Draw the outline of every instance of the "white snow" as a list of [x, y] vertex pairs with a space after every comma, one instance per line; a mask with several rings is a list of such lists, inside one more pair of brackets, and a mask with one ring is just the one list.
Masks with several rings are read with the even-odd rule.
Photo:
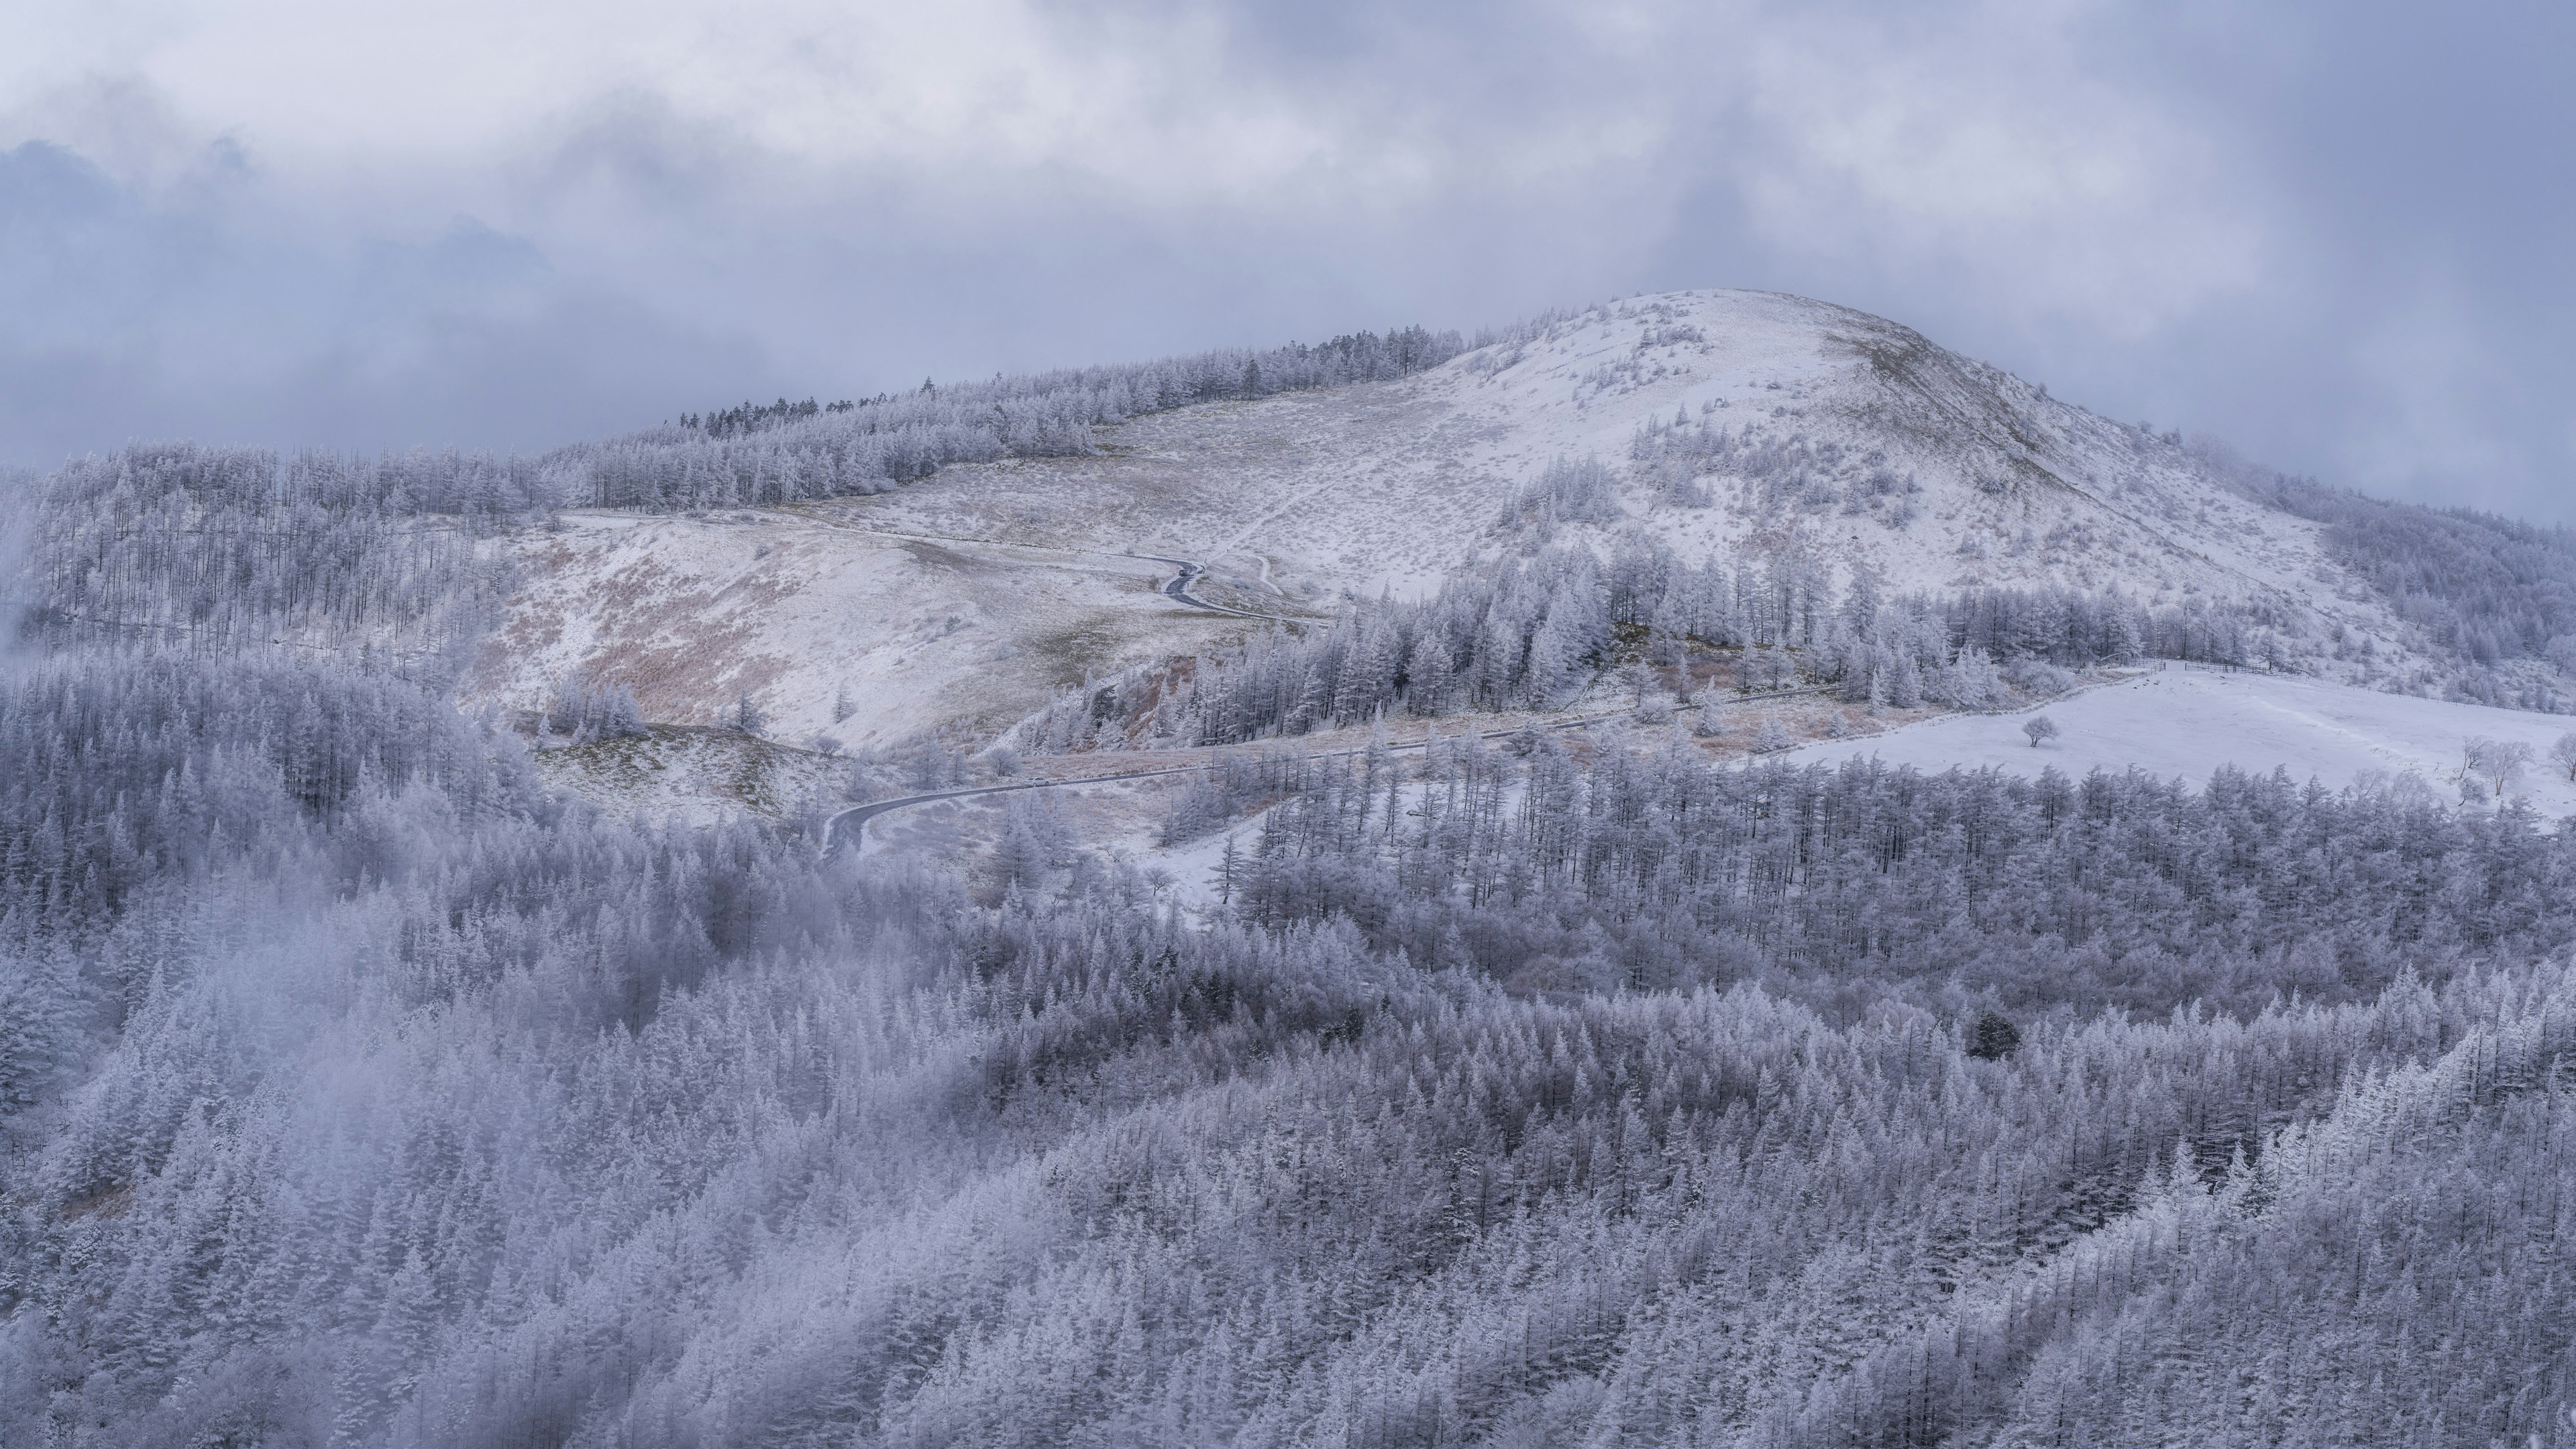
[[560, 532], [525, 534], [512, 543], [524, 582], [480, 661], [470, 702], [532, 709], [568, 677], [631, 687], [652, 722], [722, 724], [745, 691], [768, 714], [773, 737], [799, 746], [826, 735], [853, 749], [951, 726], [989, 736], [1043, 705], [1052, 690], [1139, 658], [1190, 652], [1242, 634], [1247, 622], [1189, 612], [1156, 592], [1167, 566], [1103, 551], [943, 539], [842, 526], [827, 514], [796, 509], [726, 510], [701, 518], [568, 511]]
[[[1936, 348], [1904, 327], [1841, 307], [1763, 292], [1690, 292], [1611, 303], [1404, 380], [1185, 409], [1102, 430], [1098, 456], [961, 466], [885, 495], [693, 518], [584, 514], [513, 543], [527, 581], [477, 675], [479, 698], [524, 708], [568, 675], [633, 686], [654, 721], [714, 723], [746, 690], [794, 743], [828, 732], [853, 747], [934, 729], [988, 738], [1070, 682], [1242, 636], [1246, 622], [1191, 614], [1154, 591], [1163, 568], [1133, 554], [1207, 560], [1206, 597], [1329, 615], [1342, 596], [1424, 592], [1469, 563], [1524, 544], [1500, 525], [1506, 500], [1553, 458], [1590, 454], [1622, 467], [1641, 425], [1681, 416], [1841, 447], [1843, 460], [1794, 497], [1720, 477], [1711, 508], [1661, 507], [1632, 481], [1621, 526], [1645, 528], [1684, 556], [1744, 563], [1796, 544], [1876, 573], [1889, 591], [2040, 582], [2125, 591], [2152, 604], [2255, 596], [2343, 633], [2353, 675], [2404, 668], [2403, 631], [2321, 552], [2313, 524], [2255, 505], [2174, 446], [2051, 399], [2039, 388]], [[1851, 480], [1880, 466], [1917, 481], [1913, 516], [1851, 493]], [[847, 690], [854, 713], [835, 721], [834, 698]], [[1613, 530], [1574, 530], [1605, 546]]]
[[[2576, 725], [2572, 718], [2382, 693], [2303, 678], [2172, 664], [2015, 714], [1944, 716], [1873, 737], [1813, 744], [1779, 756], [1795, 764], [1871, 757], [1928, 771], [1995, 766], [2031, 777], [2047, 766], [2077, 778], [2096, 768], [2116, 772], [2131, 767], [2201, 785], [2222, 764], [2261, 774], [2285, 766], [2293, 778], [2339, 789], [2374, 772], [2384, 778], [2416, 774], [2446, 800], [2456, 799], [2464, 741], [2474, 736], [2526, 743], [2537, 757], [2517, 787], [2543, 815], [2576, 814], [2576, 785], [2547, 757], [2551, 744]], [[2062, 734], [2034, 749], [2021, 731], [2026, 718], [2042, 712], [2058, 724]]]
[[[1688, 559], [1760, 560], [1793, 544], [1874, 572], [1890, 592], [2038, 582], [2126, 592], [2150, 604], [2257, 597], [2324, 630], [2340, 624], [2352, 650], [2368, 637], [2381, 670], [2404, 665], [2403, 630], [2321, 549], [2315, 524], [2253, 503], [2177, 446], [2057, 401], [2030, 383], [1943, 351], [1901, 326], [1845, 308], [1772, 293], [1692, 291], [1596, 307], [1523, 342], [1496, 345], [1403, 381], [1184, 409], [1105, 430], [1100, 456], [955, 467], [921, 484], [833, 508], [855, 525], [1205, 559], [1213, 593], [1232, 583], [1244, 599], [1299, 597], [1327, 610], [1339, 596], [1424, 592], [1472, 560], [1522, 546], [1500, 521], [1512, 494], [1555, 458], [1591, 455], [1622, 468], [1643, 425], [1681, 418], [1842, 451], [1800, 491], [1717, 476], [1711, 508], [1660, 505], [1632, 478], [1616, 526], [1569, 532], [1604, 544], [1622, 528], [1644, 528]], [[1920, 486], [1902, 501], [1862, 496], [1851, 485], [1881, 467]]]

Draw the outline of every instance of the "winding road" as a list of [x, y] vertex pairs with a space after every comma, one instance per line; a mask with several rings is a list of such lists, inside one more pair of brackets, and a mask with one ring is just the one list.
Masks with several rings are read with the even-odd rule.
[[1203, 762], [1100, 776], [1023, 780], [993, 785], [966, 787], [893, 798], [850, 806], [827, 819], [822, 855], [828, 859], [838, 848], [845, 836], [855, 849], [861, 842], [867, 822], [885, 813], [901, 808], [941, 801], [1031, 790], [1114, 782], [1189, 773], [1206, 767]]
[[[1197, 561], [1141, 553], [1079, 548], [959, 535], [940, 534], [865, 526], [802, 511], [770, 510], [801, 522], [846, 532], [931, 543], [980, 545], [985, 547], [1096, 558], [1127, 558], [1163, 564], [1175, 569], [1175, 575], [1159, 587], [1160, 594], [1193, 610], [1293, 625], [1320, 621], [1298, 616], [1267, 613], [1212, 602], [1190, 592], [1190, 587], [1207, 573], [1205, 565]], [[1261, 560], [1265, 580], [1270, 566], [1266, 557]]]
[[[1038, 779], [925, 793], [854, 805], [828, 818], [822, 854], [828, 859], [846, 836], [855, 848], [863, 839], [866, 822], [891, 811], [920, 804], [1037, 789], [1130, 780], [1187, 773], [1204, 768], [1204, 761], [1182, 766], [1170, 766], [1108, 775], [1061, 779]], [[1126, 556], [1172, 566], [1176, 573], [1159, 588], [1162, 595], [1189, 608], [1205, 612], [1282, 623], [1313, 622], [1237, 608], [1205, 600], [1189, 592], [1190, 586], [1205, 574], [1204, 566], [1196, 561], [1135, 553]], [[1420, 743], [1392, 748], [1419, 749]], [[1358, 754], [1360, 750], [1345, 750], [1334, 754]]]
[[[865, 825], [878, 816], [911, 806], [1029, 790], [1109, 783], [1190, 773], [1207, 767], [1203, 758], [1192, 763], [1102, 775], [1056, 779], [1031, 779], [929, 792], [863, 803], [846, 808], [827, 818], [821, 855], [828, 860], [846, 839], [855, 849], [863, 843]], [[1158, 589], [1163, 596], [1193, 610], [1277, 623], [1302, 624], [1319, 621], [1257, 612], [1208, 601], [1190, 592], [1190, 586], [1205, 574], [1204, 564], [1190, 560], [1130, 552], [1127, 557], [1170, 565], [1176, 573]], [[1619, 710], [1539, 724], [1535, 727], [1551, 731], [1573, 730], [1625, 716], [1629, 711]], [[1509, 737], [1528, 725], [1474, 732], [1474, 737], [1488, 740]], [[1425, 750], [1432, 737], [1387, 747], [1391, 754]], [[1351, 757], [1367, 753], [1367, 746], [1321, 752], [1316, 759]], [[1807, 689], [1755, 697], [1742, 703], [1767, 702], [1818, 691]]]
[[1204, 566], [1198, 562], [1152, 555], [1131, 554], [1130, 557], [1167, 564], [1177, 569], [1175, 576], [1162, 585], [1160, 591], [1164, 596], [1197, 610], [1273, 622], [1294, 624], [1314, 621], [1253, 611], [1210, 602], [1189, 592], [1190, 586], [1205, 574]]
[[[914, 805], [1028, 790], [1102, 784], [1191, 773], [1206, 768], [1210, 761], [1203, 757], [1191, 763], [1094, 776], [1022, 780], [990, 785], [964, 787], [869, 802], [849, 807], [827, 818], [822, 854], [827, 860], [847, 838], [854, 850], [862, 843], [865, 824], [881, 815]], [[1628, 716], [1630, 711], [1623, 709], [1553, 721], [1436, 737], [1451, 740], [1471, 737], [1487, 740], [1506, 738], [1532, 726], [1551, 732], [1579, 729]], [[1817, 687], [1749, 697], [1728, 703], [1761, 704], [1823, 691]], [[1315, 759], [1347, 758], [1367, 753], [1367, 745], [1319, 752]], [[1389, 753], [1398, 754], [1425, 750], [1434, 736], [1386, 747]], [[1183, 580], [1165, 586], [1167, 595]]]

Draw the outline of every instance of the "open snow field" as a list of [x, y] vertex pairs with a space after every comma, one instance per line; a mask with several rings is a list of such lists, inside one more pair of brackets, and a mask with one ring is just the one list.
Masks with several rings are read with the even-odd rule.
[[[1407, 379], [1145, 416], [1105, 431], [1096, 456], [959, 465], [921, 483], [835, 506], [860, 525], [1199, 558], [1255, 598], [1281, 585], [1301, 596], [1420, 594], [1475, 557], [1517, 543], [1499, 521], [1510, 497], [1554, 459], [1591, 456], [1622, 466], [1641, 427], [1683, 419], [1756, 439], [1840, 450], [1811, 456], [1802, 486], [1782, 493], [1720, 478], [1709, 508], [1660, 505], [1634, 479], [1623, 489], [1623, 516], [1596, 540], [1640, 523], [1686, 558], [1761, 556], [1792, 537], [1868, 565], [1888, 591], [2049, 582], [2091, 589], [2118, 585], [2152, 604], [2200, 594], [2296, 601], [2368, 633], [2382, 626], [2318, 550], [2315, 524], [2250, 503], [2182, 455], [1866, 313], [1776, 293], [1717, 291], [1642, 298], [1587, 311], [1522, 342], [1494, 346]], [[1854, 486], [1880, 466], [1919, 484], [1909, 513]]]
[[[2552, 818], [2576, 813], [2576, 785], [2546, 757], [2551, 743], [2576, 726], [2576, 718], [2387, 694], [2304, 678], [2168, 664], [2126, 681], [2108, 684], [2017, 714], [1944, 716], [1877, 736], [1813, 744], [1784, 755], [1798, 763], [1872, 757], [1929, 771], [1995, 766], [2032, 776], [2048, 765], [2077, 778], [2094, 768], [2117, 771], [2131, 767], [2200, 784], [2221, 764], [2264, 773], [2283, 765], [2296, 778], [2340, 788], [2371, 772], [2418, 775], [2447, 800], [2456, 798], [2464, 741], [2475, 735], [2526, 743], [2537, 757], [2516, 789]], [[2021, 731], [2025, 719], [2044, 712], [2063, 729], [2060, 737], [2033, 749]]]

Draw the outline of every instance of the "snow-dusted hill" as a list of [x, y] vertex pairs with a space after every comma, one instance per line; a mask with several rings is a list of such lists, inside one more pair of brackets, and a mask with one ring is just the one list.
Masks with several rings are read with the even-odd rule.
[[1735, 446], [1716, 459], [1712, 507], [1683, 507], [1632, 475], [1606, 533], [1643, 526], [1687, 556], [1805, 544], [1870, 566], [1891, 590], [2048, 581], [2172, 601], [2189, 594], [2307, 600], [2365, 626], [2381, 621], [2318, 587], [2346, 583], [2316, 547], [2315, 525], [2249, 503], [2173, 443], [2049, 398], [2043, 389], [1939, 349], [1908, 328], [1846, 308], [1764, 292], [1691, 292], [1611, 304], [1552, 322], [1405, 380], [1150, 416], [1114, 429], [1099, 457], [961, 466], [923, 484], [849, 504], [852, 516], [930, 531], [1144, 549], [1206, 559], [1251, 584], [1287, 580], [1318, 591], [1422, 588], [1474, 556], [1515, 542], [1500, 520], [1515, 492], [1557, 458], [1593, 457], [1627, 467], [1643, 432], [1679, 421], [1690, 435], [1727, 434]]
[[1241, 636], [1245, 620], [1193, 613], [1155, 592], [1156, 557], [1205, 561], [1204, 595], [1282, 613], [1327, 612], [1345, 596], [1418, 595], [1477, 559], [1534, 547], [1541, 528], [1506, 515], [1555, 459], [1600, 459], [1613, 482], [1588, 515], [1546, 530], [1559, 542], [1651, 535], [1686, 561], [1805, 557], [1840, 579], [1867, 570], [1887, 593], [2038, 584], [2123, 593], [2147, 606], [2249, 606], [2277, 622], [2303, 669], [2381, 685], [2420, 665], [2384, 604], [2326, 554], [2317, 523], [2255, 503], [2173, 440], [2095, 416], [1876, 316], [1780, 294], [1720, 291], [1632, 299], [1534, 323], [1407, 378], [1154, 413], [1098, 430], [1096, 454], [961, 465], [879, 495], [685, 517], [582, 516], [513, 544], [527, 582], [478, 678], [484, 699], [526, 706], [571, 674], [626, 678], [656, 720], [711, 722], [748, 690], [790, 739], [829, 731], [858, 746], [943, 726], [987, 734], [1068, 682]]
[[589, 677], [633, 688], [649, 720], [685, 724], [721, 723], [745, 693], [768, 715], [775, 736], [801, 745], [823, 734], [860, 747], [950, 726], [990, 734], [1044, 703], [1053, 685], [1108, 671], [1131, 659], [1192, 650], [1212, 638], [1208, 616], [1184, 613], [1155, 592], [1168, 567], [1152, 561], [1090, 551], [985, 545], [840, 526], [802, 509], [773, 509], [678, 517], [569, 511], [554, 530], [507, 541], [523, 581], [500, 628], [486, 642], [477, 676], [482, 698], [518, 710], [541, 705], [560, 679]]

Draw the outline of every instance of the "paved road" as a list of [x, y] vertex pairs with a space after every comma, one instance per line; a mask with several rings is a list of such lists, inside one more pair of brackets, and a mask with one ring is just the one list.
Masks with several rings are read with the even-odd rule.
[[[844, 809], [827, 819], [822, 854], [828, 859], [846, 839], [855, 848], [863, 842], [865, 824], [883, 814], [921, 804], [1029, 790], [1108, 783], [1189, 773], [1207, 767], [1203, 758], [1188, 765], [1160, 767], [1105, 775], [1060, 779], [1033, 779], [923, 793], [861, 804]], [[1126, 556], [1171, 565], [1177, 572], [1159, 588], [1163, 595], [1183, 605], [1201, 611], [1280, 623], [1315, 623], [1320, 621], [1254, 612], [1208, 601], [1188, 592], [1205, 571], [1196, 561], [1134, 553]], [[1537, 727], [1552, 731], [1576, 729], [1626, 715], [1625, 710], [1546, 723]], [[1525, 725], [1477, 732], [1479, 739], [1507, 738]], [[1365, 746], [1324, 752], [1318, 759], [1356, 756], [1366, 752]], [[1430, 739], [1389, 746], [1390, 754], [1425, 749]], [[1765, 702], [1819, 691], [1809, 689], [1755, 698]]]
[[1194, 561], [1139, 554], [1129, 556], [1173, 566], [1177, 571], [1174, 577], [1163, 584], [1160, 593], [1187, 606], [1203, 611], [1281, 623], [1311, 623], [1316, 621], [1241, 609], [1211, 602], [1189, 593], [1189, 587], [1204, 575], [1204, 566]]
[[[1101, 784], [1190, 773], [1206, 768], [1211, 761], [1203, 757], [1189, 764], [1158, 767], [1098, 776], [1020, 780], [984, 786], [964, 787], [874, 801], [846, 808], [827, 819], [822, 855], [828, 859], [846, 839], [854, 848], [861, 844], [866, 823], [888, 812], [921, 804], [1027, 790]], [[1537, 724], [1537, 728], [1550, 731], [1572, 730], [1628, 716], [1627, 709]], [[1814, 688], [1757, 696], [1730, 703], [1774, 703], [1782, 699], [1823, 692]], [[1316, 759], [1347, 758], [1367, 753], [1366, 745], [1317, 753]], [[1473, 732], [1474, 737], [1489, 740], [1507, 738], [1528, 725]], [[1422, 740], [1390, 745], [1390, 754], [1424, 750], [1430, 741], [1428, 735]], [[1466, 738], [1466, 734], [1441, 736], [1447, 740]]]
[[[1204, 767], [1202, 761], [1188, 765], [1156, 768], [1102, 776], [1056, 780], [1027, 780], [925, 793], [866, 803], [840, 811], [827, 820], [823, 855], [830, 857], [846, 837], [854, 846], [862, 841], [866, 823], [882, 814], [914, 805], [1026, 790], [1146, 778], [1191, 772]], [[1204, 567], [1196, 561], [1131, 553], [1132, 558], [1167, 564], [1177, 572], [1159, 588], [1163, 595], [1187, 607], [1206, 612], [1281, 623], [1310, 623], [1315, 621], [1261, 613], [1211, 602], [1189, 592], [1190, 586], [1204, 575]], [[1394, 748], [1419, 749], [1419, 743]], [[1336, 754], [1356, 754], [1362, 751], [1350, 750]]]
[[886, 799], [850, 807], [828, 818], [822, 855], [827, 858], [835, 853], [845, 838], [855, 849], [862, 841], [867, 822], [887, 812], [920, 804], [1036, 789], [1057, 788], [1189, 773], [1205, 768], [1204, 760], [1190, 764], [1091, 777], [1022, 780], [986, 786], [968, 787]]

